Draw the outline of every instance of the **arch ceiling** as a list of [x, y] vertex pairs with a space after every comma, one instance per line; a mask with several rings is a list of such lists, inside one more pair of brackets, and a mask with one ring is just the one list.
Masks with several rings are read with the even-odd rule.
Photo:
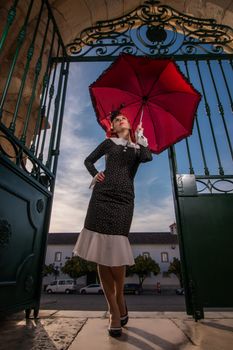
[[[133, 10], [138, 6], [143, 4], [146, 1], [138, 0], [50, 0], [49, 3], [50, 3], [65, 45], [69, 44], [76, 37], [78, 37], [82, 30], [95, 25], [97, 21], [109, 20], [114, 18], [123, 16]], [[195, 17], [202, 18], [215, 18], [218, 24], [224, 24], [233, 28], [233, 0], [165, 0], [160, 2], [161, 5], [168, 5], [172, 7], [176, 10]]]

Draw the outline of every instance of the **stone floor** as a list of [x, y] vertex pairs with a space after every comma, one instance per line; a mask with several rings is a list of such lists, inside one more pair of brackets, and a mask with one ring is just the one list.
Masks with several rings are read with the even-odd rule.
[[114, 350], [150, 350], [154, 349], [163, 350], [167, 349], [196, 350], [233, 350], [233, 312], [206, 312], [204, 320], [196, 322], [189, 316], [182, 312], [129, 312], [130, 319], [127, 325], [123, 329], [123, 333], [121, 337], [117, 338], [110, 337], [107, 332], [108, 316], [107, 312], [93, 311], [74, 311], [40, 310], [39, 318], [26, 320], [23, 313], [18, 313], [10, 316], [0, 321], [0, 350], [37, 350], [41, 349], [52, 350]]

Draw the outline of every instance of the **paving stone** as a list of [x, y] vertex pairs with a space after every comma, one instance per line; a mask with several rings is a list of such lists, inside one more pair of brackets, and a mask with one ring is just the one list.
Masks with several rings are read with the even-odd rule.
[[166, 312], [154, 311], [150, 312], [130, 311], [129, 314], [131, 317], [136, 318], [177, 318], [188, 319], [193, 318], [184, 312]]
[[67, 317], [84, 318], [88, 317], [89, 318], [102, 318], [106, 316], [106, 311], [91, 311], [87, 310], [81, 311], [63, 310], [59, 311], [55, 314], [55, 317]]
[[0, 350], [101, 350], [208, 350], [232, 350], [233, 338], [233, 312], [208, 312], [207, 317], [203, 320], [195, 322], [192, 317], [183, 312], [129, 312], [130, 319], [127, 325], [123, 329], [122, 337], [116, 338], [109, 337], [107, 330], [108, 322], [108, 313], [95, 311], [49, 310], [40, 310], [39, 319], [25, 319], [24, 311], [0, 320]]
[[157, 350], [166, 349], [170, 350], [179, 349], [183, 346], [189, 343], [189, 339], [186, 336], [172, 321], [165, 319], [152, 319], [139, 318], [135, 319], [130, 319], [129, 323], [124, 327], [122, 336], [118, 338], [113, 338], [108, 335], [107, 330], [108, 320], [98, 319], [88, 319], [88, 320], [71, 345], [69, 350], [87, 349], [90, 350], [113, 350], [136, 350], [140, 349], [145, 350], [150, 350], [154, 349]]
[[195, 345], [196, 349], [211, 350], [233, 350], [233, 319], [207, 319], [196, 322], [190, 320], [186, 320], [174, 319], [173, 321], [179, 329], [183, 331], [185, 335], [189, 338], [191, 344]]
[[1, 323], [0, 346], [0, 350], [41, 350], [62, 350], [67, 349], [87, 319], [61, 318], [48, 318], [46, 319], [35, 319], [12, 320]]

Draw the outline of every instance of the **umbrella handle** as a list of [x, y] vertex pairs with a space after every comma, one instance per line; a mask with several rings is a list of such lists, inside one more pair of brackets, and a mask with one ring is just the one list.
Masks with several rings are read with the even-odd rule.
[[[140, 120], [138, 126], [140, 126], [141, 129], [142, 126], [142, 119], [144, 110], [143, 109], [143, 105], [142, 107], [142, 112], [141, 110]], [[141, 130], [139, 131], [138, 132], [136, 138], [136, 142], [139, 136], [140, 137], [143, 135]]]
[[144, 113], [143, 107], [142, 105], [141, 117], [140, 115], [140, 120], [139, 124], [141, 125], [142, 123], [143, 112]]

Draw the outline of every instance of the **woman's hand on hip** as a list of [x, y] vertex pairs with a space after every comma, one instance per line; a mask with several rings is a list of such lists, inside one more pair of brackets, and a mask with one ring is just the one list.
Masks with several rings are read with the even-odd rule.
[[97, 182], [102, 182], [104, 180], [105, 176], [106, 175], [102, 172], [99, 172], [96, 177]]

